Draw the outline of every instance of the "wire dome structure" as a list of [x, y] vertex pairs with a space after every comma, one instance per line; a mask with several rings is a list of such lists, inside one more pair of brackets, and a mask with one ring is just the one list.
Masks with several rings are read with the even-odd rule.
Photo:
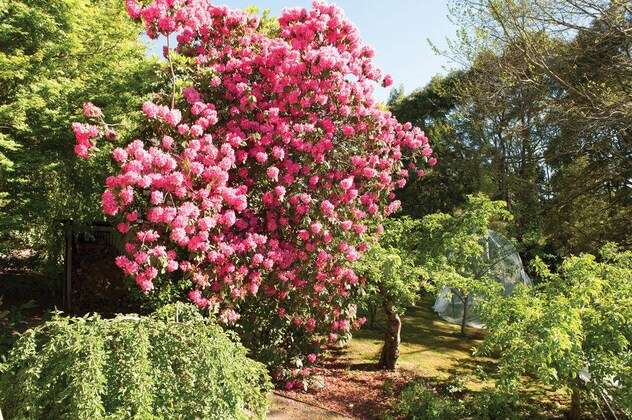
[[[495, 231], [489, 230], [487, 237], [482, 240], [483, 249], [483, 260], [487, 262], [489, 268], [485, 274], [500, 283], [504, 286], [503, 296], [508, 296], [517, 284], [522, 284], [532, 288], [532, 282], [524, 270], [521, 259], [513, 243], [505, 236]], [[477, 328], [484, 328], [477, 310], [476, 296], [471, 294], [466, 297], [457, 289], [444, 287], [439, 294], [432, 309], [442, 318], [450, 323], [461, 324], [463, 319], [464, 305], [465, 300], [468, 305], [466, 319], [466, 326]]]

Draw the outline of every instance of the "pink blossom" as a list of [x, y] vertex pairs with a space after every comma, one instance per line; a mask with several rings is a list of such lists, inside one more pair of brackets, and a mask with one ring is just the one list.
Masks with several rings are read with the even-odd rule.
[[140, 15], [142, 8], [137, 2], [136, 0], [126, 0], [126, 4], [129, 15], [134, 19], [138, 18]]
[[383, 80], [382, 83], [382, 87], [386, 88], [392, 85], [393, 84], [393, 80], [391, 76], [390, 75], [386, 75]]
[[155, 118], [158, 114], [158, 109], [157, 105], [151, 102], [147, 101], [143, 103], [142, 109], [146, 116], [150, 118]]
[[267, 169], [267, 174], [268, 178], [273, 179], [271, 180], [278, 181], [279, 169], [275, 167], [271, 167]]
[[351, 136], [355, 134], [355, 131], [353, 127], [349, 125], [343, 125], [341, 129], [341, 130], [345, 136]]
[[334, 214], [334, 210], [335, 208], [333, 204], [327, 200], [326, 200], [321, 203], [321, 209], [323, 213], [324, 214], [328, 216], [333, 216]]
[[130, 227], [128, 224], [124, 223], [119, 223], [117, 226], [117, 230], [121, 233], [125, 234], [125, 233], [129, 232], [130, 228]]
[[162, 191], [156, 190], [151, 193], [151, 200], [152, 204], [157, 205], [161, 204], [164, 200], [164, 195]]
[[181, 111], [177, 109], [173, 109], [168, 112], [165, 116], [165, 121], [170, 125], [175, 128], [179, 123], [181, 121], [182, 117]]
[[78, 144], [74, 146], [74, 150], [76, 154], [80, 157], [85, 159], [89, 158], [89, 150], [87, 146], [80, 144]]
[[107, 140], [111, 141], [115, 141], [118, 137], [118, 133], [116, 131], [109, 129], [108, 128], [105, 132], [105, 136]]
[[312, 222], [310, 226], [310, 229], [312, 233], [316, 234], [320, 234], [322, 231], [322, 224], [321, 224], [318, 222]]
[[171, 149], [174, 142], [174, 140], [172, 137], [168, 136], [163, 136], [162, 140], [162, 144], [165, 149], [169, 150]]
[[207, 307], [209, 302], [208, 299], [202, 297], [202, 294], [200, 290], [196, 289], [190, 291], [188, 295], [191, 300], [197, 306], [201, 308], [203, 308]]
[[91, 118], [99, 118], [103, 117], [103, 114], [100, 108], [95, 106], [95, 105], [90, 102], [88, 102], [83, 104], [83, 111], [85, 116]]
[[286, 191], [285, 187], [281, 186], [277, 186], [274, 190], [276, 195], [280, 198], [283, 198], [285, 195]]
[[353, 184], [354, 178], [352, 177], [347, 177], [340, 182], [340, 185], [343, 190], [349, 190]]
[[128, 159], [128, 155], [126, 151], [124, 149], [120, 148], [115, 148], [112, 153], [114, 160], [118, 162], [124, 162]]

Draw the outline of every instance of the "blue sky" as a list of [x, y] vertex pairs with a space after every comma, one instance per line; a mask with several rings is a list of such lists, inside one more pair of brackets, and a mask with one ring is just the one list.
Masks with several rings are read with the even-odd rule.
[[[427, 40], [429, 39], [441, 49], [445, 49], [445, 38], [454, 38], [456, 29], [447, 17], [448, 11], [445, 1], [429, 0], [329, 0], [342, 8], [347, 16], [358, 28], [365, 43], [371, 45], [376, 51], [375, 61], [385, 74], [390, 74], [394, 79], [394, 87], [404, 83], [406, 94], [426, 85], [434, 75], [447, 73], [444, 69], [454, 67], [445, 57], [435, 55]], [[253, 4], [262, 9], [270, 9], [273, 16], [279, 16], [284, 7], [311, 7], [311, 0], [271, 0], [266, 1], [240, 0], [219, 0], [212, 3], [225, 4], [232, 8], [243, 8]], [[376, 96], [381, 100], [386, 100], [391, 89], [376, 88]]]

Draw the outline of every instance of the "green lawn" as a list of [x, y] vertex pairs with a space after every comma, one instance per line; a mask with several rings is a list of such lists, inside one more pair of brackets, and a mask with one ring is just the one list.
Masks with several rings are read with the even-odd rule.
[[[427, 298], [420, 301], [418, 306], [408, 309], [402, 319], [402, 342], [400, 348], [399, 368], [424, 377], [434, 378], [439, 381], [450, 381], [459, 376], [469, 390], [477, 391], [486, 385], [492, 385], [478, 375], [481, 369], [489, 370], [494, 361], [488, 358], [476, 358], [472, 356], [472, 349], [480, 343], [483, 337], [482, 331], [468, 328], [469, 337], [465, 338], [460, 335], [460, 326], [444, 322], [431, 308], [433, 301]], [[383, 322], [379, 315], [376, 321], [376, 328], [372, 329], [365, 327], [355, 333], [348, 347], [348, 354], [355, 363], [371, 363], [377, 361], [383, 341]]]

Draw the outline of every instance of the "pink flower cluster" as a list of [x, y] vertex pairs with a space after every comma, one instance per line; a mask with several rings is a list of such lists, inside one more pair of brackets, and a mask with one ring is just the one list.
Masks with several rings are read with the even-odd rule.
[[[74, 133], [77, 143], [74, 148], [75, 154], [87, 160], [90, 156], [90, 152], [96, 145], [96, 139], [102, 135], [108, 140], [113, 141], [118, 138], [118, 134], [107, 126], [103, 119], [104, 116], [100, 108], [89, 102], [83, 104], [83, 112], [86, 117], [97, 121], [98, 125], [84, 124], [76, 122], [72, 124], [72, 129]], [[99, 129], [102, 125], [103, 130]]]
[[72, 124], [72, 129], [75, 134], [75, 136], [77, 143], [74, 148], [75, 153], [79, 156], [86, 159], [90, 157], [90, 150], [95, 147], [95, 139], [100, 136], [100, 131], [97, 126], [88, 124], [83, 124], [76, 122]]
[[[399, 207], [392, 190], [405, 185], [410, 171], [418, 171], [414, 164], [403, 170], [402, 160], [412, 160], [419, 152], [428, 160], [432, 152], [422, 131], [399, 123], [372, 96], [374, 84], [391, 84], [372, 63], [373, 51], [362, 44], [357, 30], [336, 6], [317, 1], [311, 10], [287, 9], [281, 14], [279, 36], [271, 36], [259, 28], [256, 16], [211, 4], [206, 0], [156, 0], [143, 7], [134, 0], [126, 0], [130, 17], [142, 19], [150, 35], [177, 33], [178, 47], [174, 53], [188, 57], [190, 85], [179, 92], [173, 109], [160, 103], [146, 102], [142, 108], [153, 135], [145, 141], [135, 140], [112, 151], [121, 171], [107, 179], [107, 189], [102, 196], [104, 212], [123, 217], [118, 229], [127, 235], [126, 255], [118, 257], [116, 264], [148, 294], [160, 279], [181, 279], [191, 286], [190, 298], [196, 305], [217, 311], [223, 323], [238, 322], [240, 301], [255, 296], [275, 308], [274, 315], [287, 320], [292, 329], [337, 340], [358, 323], [347, 299], [359, 280], [349, 265], [366, 249], [368, 239], [380, 232], [379, 221]], [[72, 125], [82, 148], [77, 153], [85, 158], [95, 133], [90, 127]], [[306, 361], [313, 362], [317, 356], [309, 352]]]

